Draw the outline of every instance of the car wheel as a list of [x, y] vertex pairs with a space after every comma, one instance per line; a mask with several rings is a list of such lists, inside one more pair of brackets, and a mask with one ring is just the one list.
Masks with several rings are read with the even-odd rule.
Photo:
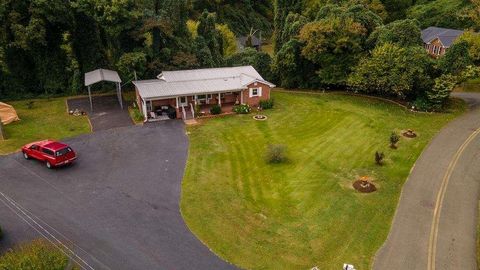
[[30, 158], [26, 152], [23, 152], [23, 154], [24, 158], [28, 160]]
[[46, 167], [49, 169], [53, 168], [52, 167], [51, 163], [48, 161], [46, 163]]

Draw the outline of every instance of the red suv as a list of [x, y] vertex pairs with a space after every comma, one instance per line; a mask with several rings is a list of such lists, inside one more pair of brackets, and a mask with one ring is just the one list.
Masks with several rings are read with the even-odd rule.
[[41, 141], [32, 143], [23, 146], [22, 149], [23, 155], [25, 159], [33, 158], [45, 162], [46, 166], [50, 169], [54, 167], [59, 166], [70, 164], [77, 158], [75, 153], [72, 148], [67, 145], [63, 143], [50, 140]]

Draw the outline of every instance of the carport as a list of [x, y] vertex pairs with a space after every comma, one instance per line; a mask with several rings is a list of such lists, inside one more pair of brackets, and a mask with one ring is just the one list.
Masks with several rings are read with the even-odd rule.
[[116, 83], [116, 88], [117, 96], [121, 109], [123, 109], [122, 97], [121, 90], [121, 80], [117, 72], [112, 70], [102, 69], [98, 69], [93, 71], [85, 73], [85, 86], [87, 86], [88, 90], [90, 106], [91, 111], [93, 111], [93, 105], [91, 93], [91, 85], [103, 81], [113, 82]]

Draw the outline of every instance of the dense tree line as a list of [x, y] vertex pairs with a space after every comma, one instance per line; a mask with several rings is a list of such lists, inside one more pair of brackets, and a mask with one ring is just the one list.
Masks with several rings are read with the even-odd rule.
[[[97, 68], [110, 68], [120, 71], [122, 79], [126, 81], [132, 79], [134, 70], [140, 78], [152, 78], [162, 70], [221, 66], [226, 63], [226, 58], [236, 52], [235, 35], [246, 34], [251, 28], [260, 29], [267, 35], [271, 30], [270, 21], [274, 19], [270, 0], [219, 1], [199, 0], [121, 0], [117, 1], [101, 0], [0, 0], [0, 98], [15, 98], [31, 96], [65, 94], [75, 94], [83, 91], [83, 74]], [[188, 19], [196, 24], [195, 34], [187, 26]]]
[[[408, 0], [385, 0], [381, 2], [365, 0], [325, 1], [297, 1], [275, 0], [275, 8], [278, 12], [275, 18], [284, 20], [280, 22], [275, 21], [275, 54], [272, 68], [278, 84], [287, 87], [335, 89], [343, 89], [403, 99], [409, 102], [418, 109], [439, 110], [444, 106], [452, 89], [461, 82], [476, 75], [480, 48], [480, 35], [468, 32], [461, 36], [447, 52], [445, 56], [435, 59], [428, 55], [423, 46], [420, 32], [425, 20], [431, 22], [447, 20], [445, 10], [452, 6], [457, 8], [450, 21], [451, 26], [460, 29], [477, 29], [478, 7], [480, 3], [475, 0], [458, 6], [451, 3], [449, 7], [442, 6], [442, 12], [427, 12], [421, 16], [419, 11], [431, 2], [421, 2]], [[445, 22], [427, 26], [449, 26]]]

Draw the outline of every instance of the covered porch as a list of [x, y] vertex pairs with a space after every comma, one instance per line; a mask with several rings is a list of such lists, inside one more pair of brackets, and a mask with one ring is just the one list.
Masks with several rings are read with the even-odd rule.
[[242, 89], [237, 91], [228, 91], [222, 92], [180, 96], [158, 99], [142, 100], [142, 106], [143, 112], [146, 121], [159, 121], [177, 118], [186, 120], [198, 117], [211, 115], [210, 110], [216, 105], [220, 106], [222, 110], [222, 114], [227, 114], [232, 112], [234, 106], [243, 103]]

